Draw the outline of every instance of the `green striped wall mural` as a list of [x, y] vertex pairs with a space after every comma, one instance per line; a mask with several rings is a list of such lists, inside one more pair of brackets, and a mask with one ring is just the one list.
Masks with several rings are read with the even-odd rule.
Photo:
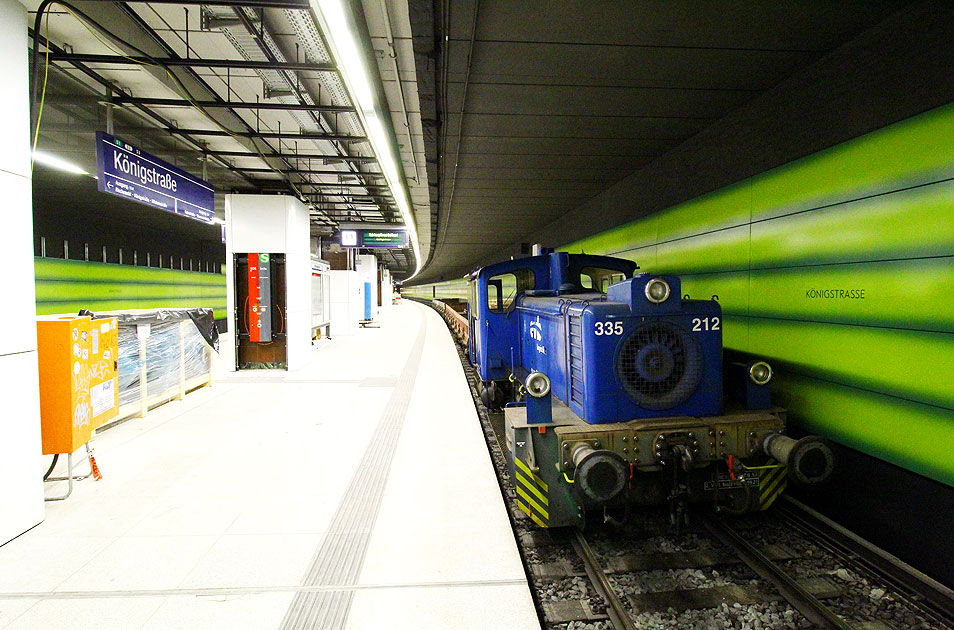
[[[701, 300], [717, 295], [725, 314], [724, 339], [726, 347], [767, 358], [777, 367], [776, 400], [788, 408], [794, 424], [938, 481], [954, 486], [954, 390], [949, 383], [954, 370], [954, 106], [946, 106], [764, 173], [705, 196], [561, 247], [563, 251], [620, 256], [637, 261], [644, 271], [681, 275], [684, 293]], [[436, 284], [438, 298], [466, 294], [466, 282], [459, 280]], [[406, 294], [430, 297], [432, 284], [405, 290]]]
[[35, 263], [37, 315], [42, 315], [77, 312], [81, 309], [88, 309], [94, 312], [149, 308], [209, 307], [214, 309], [216, 318], [224, 317], [226, 308], [226, 283], [224, 274], [206, 273], [147, 267], [36, 257]]
[[683, 277], [683, 292], [701, 300], [716, 295], [725, 311], [725, 347], [768, 358], [778, 368], [775, 391], [797, 425], [944, 483], [954, 486], [954, 392], [949, 385], [954, 363], [954, 107], [947, 106], [818, 153], [694, 200], [562, 247], [566, 251], [621, 256], [637, 261], [644, 271], [674, 273]]

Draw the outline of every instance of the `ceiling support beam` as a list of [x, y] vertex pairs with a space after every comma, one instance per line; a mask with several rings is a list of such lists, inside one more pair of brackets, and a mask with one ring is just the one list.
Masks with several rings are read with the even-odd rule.
[[221, 68], [236, 69], [289, 71], [304, 72], [337, 72], [335, 64], [305, 62], [301, 63], [269, 61], [252, 61], [241, 59], [217, 59], [183, 58], [168, 57], [154, 58], [97, 54], [61, 53], [50, 53], [50, 62], [111, 64], [132, 65], [153, 65], [157, 63], [162, 66], [177, 67]]
[[[337, 135], [309, 132], [292, 133], [263, 131], [244, 131], [238, 132], [207, 129], [187, 129], [177, 128], [176, 133], [189, 136], [243, 137], [250, 138], [279, 138], [283, 140], [325, 140], [337, 142], [367, 142], [367, 138], [363, 136]], [[283, 154], [295, 158], [296, 154]], [[344, 156], [336, 159], [346, 159]], [[250, 157], [258, 156], [253, 153]]]
[[[285, 172], [296, 174], [301, 174], [324, 175], [355, 178], [355, 177], [361, 177], [384, 178], [385, 176], [381, 173], [376, 173], [347, 171], [324, 169], [307, 169], [298, 168], [288, 170]], [[248, 173], [270, 173], [275, 172], [270, 168], [257, 168], [235, 167], [237, 170]]]
[[[173, 124], [146, 106], [134, 106], [140, 111], [142, 116], [151, 120], [172, 135], [178, 134]], [[113, 83], [81, 62], [75, 62], [71, 65], [104, 88], [108, 90], [113, 88]], [[35, 33], [32, 29], [28, 29], [28, 35], [39, 39], [40, 43], [52, 52], [65, 52], [40, 34]], [[217, 157], [216, 161], [225, 168], [250, 183], [253, 181], [249, 176], [236, 170], [225, 160]], [[202, 151], [203, 147], [185, 134], [179, 134], [183, 140], [193, 146], [198, 151]]]
[[[149, 38], [160, 48], [164, 57], [169, 58], [181, 58], [174, 49], [133, 9], [125, 2], [116, 3], [121, 11]], [[223, 110], [230, 113], [248, 131], [238, 134], [231, 131], [218, 130], [208, 135], [215, 136], [244, 137], [250, 139], [251, 149], [258, 153], [263, 150], [256, 141], [260, 140], [268, 152], [276, 151], [275, 147], [270, 144], [264, 135], [260, 133], [232, 108]], [[191, 67], [186, 67], [182, 69], [187, 76], [211, 96], [213, 101], [225, 101], [210, 84]], [[282, 168], [275, 168], [276, 172], [284, 179], [292, 190], [296, 191], [295, 184], [289, 176], [282, 174]], [[290, 169], [291, 163], [287, 160], [282, 160], [283, 166]], [[301, 3], [308, 4], [307, 0], [301, 0]], [[179, 135], [190, 136], [182, 133]], [[222, 126], [221, 121], [217, 123]], [[249, 6], [245, 4], [240, 6]]]
[[213, 6], [236, 7], [267, 8], [310, 10], [310, 0], [148, 0], [152, 4], [198, 5]]
[[339, 189], [344, 188], [358, 188], [379, 189], [390, 190], [389, 186], [385, 184], [344, 183], [311, 182], [313, 183], [306, 183], [300, 184], [305, 187], [326, 188], [335, 188]]
[[[264, 153], [264, 157], [269, 158], [281, 159], [314, 160], [321, 160], [326, 164], [330, 164], [342, 162], [351, 163], [369, 164], [377, 162], [376, 158], [365, 156], [343, 156], [331, 154], [284, 153], [275, 152], [271, 153]], [[204, 154], [219, 157], [236, 157], [259, 158], [258, 154], [250, 152], [205, 150]]]
[[115, 96], [112, 102], [117, 105], [134, 105], [188, 107], [239, 109], [277, 110], [282, 111], [307, 111], [337, 113], [351, 113], [355, 111], [354, 107], [338, 105], [316, 105], [300, 103], [257, 102], [209, 100], [195, 101], [185, 99]]

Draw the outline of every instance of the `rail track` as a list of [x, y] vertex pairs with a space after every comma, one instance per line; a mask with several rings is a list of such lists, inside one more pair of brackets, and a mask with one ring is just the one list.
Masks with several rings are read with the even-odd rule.
[[[518, 540], [543, 627], [552, 630], [631, 630], [646, 628], [816, 628], [865, 630], [954, 629], [954, 592], [789, 497], [775, 507], [773, 515], [725, 519], [713, 514], [694, 513], [694, 525], [686, 536], [674, 542], [668, 534], [665, 515], [649, 512], [630, 530], [616, 523], [609, 529], [595, 528], [591, 531], [538, 530], [516, 506], [502, 445], [502, 418], [487, 411], [478, 397], [475, 372], [466, 358], [467, 322], [445, 304], [420, 300], [438, 310], [459, 342], [458, 350], [479, 413]], [[771, 542], [772, 537], [797, 544]], [[875, 603], [862, 601], [866, 592]]]

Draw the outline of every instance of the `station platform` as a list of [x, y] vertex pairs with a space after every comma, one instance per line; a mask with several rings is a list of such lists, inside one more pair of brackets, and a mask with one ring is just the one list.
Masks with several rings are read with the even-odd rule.
[[506, 512], [458, 356], [442, 319], [426, 306], [406, 302], [385, 311], [379, 326], [322, 342], [308, 366], [295, 372], [262, 371], [219, 374], [214, 384], [99, 434], [94, 449], [104, 479], [80, 481], [67, 501], [47, 504], [46, 521], [0, 548], [0, 628], [123, 628], [442, 629], [527, 629], [540, 627]]

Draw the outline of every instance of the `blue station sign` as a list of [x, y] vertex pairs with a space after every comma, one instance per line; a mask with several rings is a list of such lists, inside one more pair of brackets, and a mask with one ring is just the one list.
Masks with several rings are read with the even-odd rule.
[[97, 148], [98, 190], [206, 223], [212, 223], [214, 216], [214, 190], [210, 184], [127, 143], [103, 132], [97, 132], [96, 141]]

